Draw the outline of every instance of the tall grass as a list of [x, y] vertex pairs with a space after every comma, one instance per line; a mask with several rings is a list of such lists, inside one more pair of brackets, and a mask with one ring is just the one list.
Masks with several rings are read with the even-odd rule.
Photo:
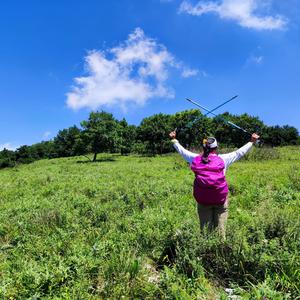
[[226, 289], [230, 288], [233, 294], [246, 299], [299, 299], [300, 274], [299, 197], [299, 170], [293, 166], [300, 162], [300, 148], [286, 148], [277, 150], [281, 155], [272, 159], [249, 159], [234, 164], [226, 174], [231, 188], [230, 201], [230, 215], [227, 228], [227, 240], [222, 242], [216, 234], [200, 233], [192, 190], [193, 175], [183, 160], [176, 154], [157, 157], [102, 155], [97, 163], [82, 163], [85, 159], [80, 157], [42, 161], [10, 169], [0, 171], [0, 296], [4, 299], [109, 299], [212, 299], [228, 299]]

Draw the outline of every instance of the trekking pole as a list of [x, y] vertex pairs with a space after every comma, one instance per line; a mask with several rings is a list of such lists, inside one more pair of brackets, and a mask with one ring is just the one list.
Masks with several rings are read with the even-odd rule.
[[[227, 124], [228, 124], [233, 127], [244, 132], [244, 133], [249, 135], [251, 136], [253, 135], [241, 127], [232, 122], [227, 120], [224, 118], [213, 113], [213, 110], [211, 111], [206, 108], [202, 106], [196, 102], [188, 98], [186, 98], [186, 100], [192, 103], [202, 109], [206, 111], [208, 113], [205, 115], [211, 114], [221, 120]], [[238, 96], [236, 96], [232, 98], [232, 100], [237, 97]], [[228, 101], [226, 102], [229, 102], [229, 99]], [[231, 98], [230, 100], [231, 101]]]
[[237, 95], [235, 95], [235, 96], [226, 101], [213, 109], [209, 112], [208, 112], [203, 116], [206, 116], [213, 112], [219, 108], [230, 102], [239, 96]]
[[[221, 107], [238, 97], [238, 95], [235, 95], [235, 96], [226, 101], [208, 112], [200, 117], [188, 123], [187, 126], [188, 127], [197, 121], [204, 117], [207, 117], [208, 115], [216, 110]], [[187, 100], [192, 101], [192, 100], [187, 99]]]

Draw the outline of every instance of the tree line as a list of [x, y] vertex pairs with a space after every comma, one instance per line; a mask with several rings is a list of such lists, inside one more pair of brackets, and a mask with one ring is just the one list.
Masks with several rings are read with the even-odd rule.
[[125, 119], [118, 120], [111, 114], [103, 111], [97, 112], [91, 112], [88, 119], [81, 122], [80, 127], [74, 126], [59, 131], [57, 135], [50, 141], [43, 141], [30, 146], [24, 145], [13, 151], [5, 149], [0, 152], [0, 168], [11, 167], [21, 163], [30, 163], [36, 160], [48, 158], [68, 157], [93, 153], [93, 161], [97, 161], [97, 154], [105, 152], [127, 154], [134, 153], [148, 155], [162, 154], [174, 151], [168, 137], [168, 133], [177, 127], [177, 135], [182, 145], [189, 148], [199, 149], [203, 138], [207, 136], [215, 136], [222, 146], [229, 147], [239, 147], [249, 140], [249, 136], [227, 125], [221, 118], [229, 120], [244, 128], [249, 132], [257, 132], [262, 138], [262, 145], [271, 146], [300, 145], [299, 131], [293, 126], [267, 126], [258, 117], [254, 117], [247, 114], [237, 115], [226, 113], [213, 118], [205, 116], [198, 110], [188, 110], [174, 114], [157, 114], [143, 119], [139, 126], [129, 125]]

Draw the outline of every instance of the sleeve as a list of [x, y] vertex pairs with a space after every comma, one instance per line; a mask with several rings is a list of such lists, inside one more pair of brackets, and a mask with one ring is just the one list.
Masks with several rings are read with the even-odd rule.
[[253, 143], [252, 142], [248, 142], [248, 143], [236, 151], [230, 153], [224, 154], [219, 155], [219, 157], [223, 159], [225, 164], [225, 170], [233, 163], [241, 158], [250, 150], [253, 145]]
[[172, 140], [173, 145], [177, 152], [190, 164], [191, 164], [194, 158], [200, 154], [193, 153], [185, 149], [178, 141], [179, 140], [173, 139], [175, 140]]

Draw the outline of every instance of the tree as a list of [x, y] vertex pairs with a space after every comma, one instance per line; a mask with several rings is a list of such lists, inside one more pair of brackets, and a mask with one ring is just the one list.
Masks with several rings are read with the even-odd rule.
[[16, 162], [16, 156], [14, 151], [8, 150], [4, 148], [0, 153], [0, 168], [12, 167], [15, 166]]
[[[250, 135], [246, 134], [240, 130], [236, 129], [229, 125], [225, 123], [221, 118], [216, 117], [213, 118], [213, 122], [215, 130], [215, 136], [223, 145], [239, 147], [243, 145], [250, 140]], [[225, 119], [232, 122], [248, 131], [250, 134], [255, 132], [261, 134], [265, 128], [264, 124], [258, 117], [254, 117], [247, 114], [237, 115], [232, 115], [227, 112], [219, 116]]]
[[30, 146], [24, 145], [20, 147], [16, 150], [16, 161], [20, 163], [30, 163], [38, 159], [36, 154]]
[[60, 130], [57, 135], [54, 139], [54, 144], [56, 153], [58, 157], [65, 157], [79, 155], [83, 154], [87, 152], [87, 148], [84, 143], [82, 135], [80, 129], [74, 125], [74, 126], [70, 127], [67, 129]]
[[299, 134], [298, 130], [294, 127], [288, 125], [284, 125], [282, 128], [284, 141], [285, 141], [284, 145], [297, 145]]
[[172, 116], [160, 113], [147, 118], [144, 118], [141, 123], [137, 130], [137, 136], [140, 141], [144, 143], [147, 153], [154, 155], [163, 153], [170, 152], [171, 148], [168, 136], [169, 132], [173, 129], [172, 126]]
[[173, 127], [178, 129], [178, 138], [185, 147], [199, 147], [202, 143], [203, 138], [213, 135], [212, 124], [211, 119], [205, 116], [197, 109], [188, 110], [181, 112], [175, 114], [173, 120]]
[[88, 121], [82, 121], [81, 125], [83, 128], [83, 137], [89, 146], [91, 151], [94, 153], [93, 161], [96, 161], [97, 154], [103, 152], [114, 152], [118, 147], [120, 142], [120, 138], [118, 133], [118, 123], [112, 114], [103, 111], [99, 112], [94, 112], [90, 113]]
[[30, 146], [30, 150], [34, 159], [40, 159], [57, 157], [57, 155], [55, 152], [54, 142], [52, 141], [42, 141], [44, 142], [37, 143]]
[[120, 138], [121, 136], [120, 145], [120, 150], [122, 155], [125, 155], [131, 153], [133, 149], [134, 143], [135, 145], [136, 135], [136, 126], [132, 125], [128, 125], [127, 121], [124, 119], [123, 119], [119, 122]]
[[264, 141], [269, 144], [273, 145], [274, 146], [297, 145], [299, 140], [299, 135], [298, 130], [294, 127], [286, 125], [285, 125], [281, 127], [280, 126], [276, 126], [266, 127], [264, 134]]

